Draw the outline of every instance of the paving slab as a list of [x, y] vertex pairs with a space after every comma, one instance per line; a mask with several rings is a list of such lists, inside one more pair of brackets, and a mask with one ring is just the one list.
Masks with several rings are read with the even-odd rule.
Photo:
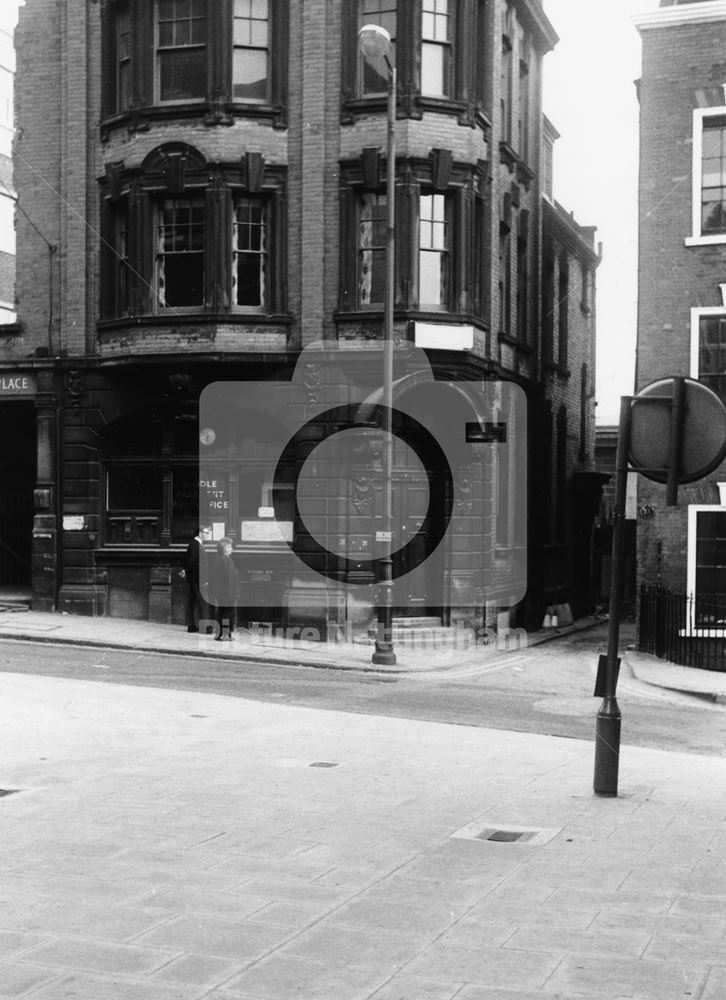
[[[619, 798], [602, 800], [592, 794], [593, 744], [570, 739], [261, 703], [218, 696], [0, 672], [0, 787], [21, 789], [1, 799], [0, 998], [99, 1000], [467, 1000], [717, 1000], [726, 993], [726, 891], [722, 850], [726, 835], [723, 760], [622, 746]], [[481, 840], [477, 834], [519, 826], [551, 832], [543, 843]], [[336, 769], [310, 766], [320, 760], [340, 762]], [[454, 836], [466, 828], [474, 839]]]

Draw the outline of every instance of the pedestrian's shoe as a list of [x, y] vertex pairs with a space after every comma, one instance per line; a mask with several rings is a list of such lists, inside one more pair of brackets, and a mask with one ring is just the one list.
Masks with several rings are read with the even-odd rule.
[[187, 632], [190, 633], [198, 633], [199, 629], [197, 627], [193, 626], [188, 626], [187, 628]]

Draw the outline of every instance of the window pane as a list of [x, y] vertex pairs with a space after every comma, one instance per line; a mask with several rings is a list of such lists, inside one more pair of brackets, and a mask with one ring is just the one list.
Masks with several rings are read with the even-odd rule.
[[109, 467], [108, 476], [107, 507], [108, 511], [119, 510], [151, 511], [162, 509], [163, 502], [162, 474], [160, 468], [139, 466]]
[[203, 201], [196, 199], [166, 199], [161, 206], [157, 248], [158, 300], [161, 307], [194, 306], [202, 305], [204, 301], [205, 218]]
[[359, 209], [358, 248], [358, 301], [360, 305], [382, 304], [385, 298], [387, 205], [385, 196], [369, 194], [361, 198]]
[[266, 303], [267, 237], [265, 207], [261, 199], [240, 199], [236, 204], [233, 231], [233, 301], [237, 306], [262, 307]]
[[420, 306], [431, 305], [439, 306], [445, 304], [443, 264], [444, 260], [443, 255], [437, 252], [426, 251], [422, 250], [419, 256], [419, 272]]
[[268, 51], [245, 48], [235, 48], [233, 56], [233, 98], [240, 100], [266, 100], [268, 95]]
[[204, 49], [178, 50], [159, 52], [159, 96], [162, 101], [172, 101], [203, 98], [206, 92], [206, 54]]
[[428, 95], [441, 96], [445, 95], [444, 76], [444, 63], [445, 51], [442, 46], [427, 43], [423, 43], [421, 57], [421, 92]]
[[716, 126], [704, 126], [702, 137], [702, 155], [701, 174], [702, 196], [702, 212], [701, 216], [702, 232], [707, 233], [726, 232], [726, 125], [720, 124]]
[[[366, 24], [376, 24], [388, 31], [392, 44], [392, 61], [395, 65], [395, 49], [397, 6], [396, 0], [359, 0], [359, 14], [358, 25], [359, 29]], [[389, 73], [383, 59], [368, 59], [358, 52], [359, 70], [359, 93], [363, 96], [386, 94], [388, 90]]]
[[163, 299], [162, 304], [168, 307], [184, 307], [202, 305], [204, 300], [204, 293], [203, 256], [190, 254], [167, 254], [165, 258], [163, 282], [163, 286], [160, 290]]

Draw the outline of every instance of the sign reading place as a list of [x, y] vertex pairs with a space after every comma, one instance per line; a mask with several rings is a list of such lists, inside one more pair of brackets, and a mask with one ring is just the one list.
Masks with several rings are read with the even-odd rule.
[[35, 394], [37, 390], [37, 386], [35, 376], [31, 374], [7, 373], [2, 373], [0, 376], [0, 396], [29, 395]]

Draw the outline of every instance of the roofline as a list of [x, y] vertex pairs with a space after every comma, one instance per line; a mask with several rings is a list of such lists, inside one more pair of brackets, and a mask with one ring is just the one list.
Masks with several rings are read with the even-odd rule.
[[540, 0], [515, 0], [518, 11], [526, 18], [539, 34], [541, 40], [544, 44], [544, 51], [551, 51], [559, 41], [559, 37], [544, 11]]
[[[555, 230], [559, 230], [560, 238], [569, 244], [570, 249], [576, 256], [588, 258], [591, 264], [598, 265], [600, 259], [594, 240], [597, 227], [582, 227], [557, 201], [553, 202], [543, 199], [543, 228], [547, 229], [548, 223]], [[587, 241], [589, 236], [591, 241]]]
[[639, 14], [633, 15], [632, 20], [636, 28], [641, 32], [646, 30], [673, 26], [713, 22], [726, 20], [726, 0], [702, 0], [702, 2], [675, 5]]

